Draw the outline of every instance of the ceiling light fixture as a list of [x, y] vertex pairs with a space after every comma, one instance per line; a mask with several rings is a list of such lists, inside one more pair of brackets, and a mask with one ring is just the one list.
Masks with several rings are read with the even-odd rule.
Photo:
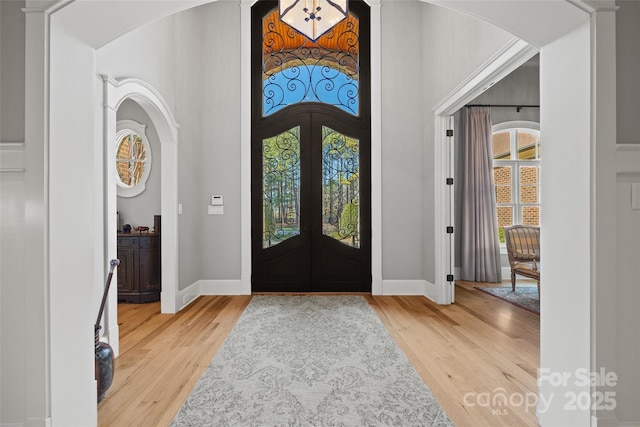
[[348, 0], [279, 0], [279, 7], [280, 19], [313, 41], [315, 41], [321, 36], [347, 17], [348, 13]]

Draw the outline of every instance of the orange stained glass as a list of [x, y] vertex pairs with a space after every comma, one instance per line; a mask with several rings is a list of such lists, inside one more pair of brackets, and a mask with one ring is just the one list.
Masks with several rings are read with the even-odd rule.
[[359, 115], [360, 88], [359, 19], [350, 12], [347, 18], [336, 25], [314, 42], [280, 20], [278, 9], [274, 9], [262, 18], [262, 83], [263, 115], [267, 116], [289, 106], [301, 103], [320, 103], [337, 107], [353, 115]]
[[298, 32], [290, 26], [279, 19], [279, 14], [278, 9], [274, 9], [272, 13], [268, 14], [263, 20], [263, 34], [274, 32], [283, 36], [277, 39], [273, 39], [273, 43], [263, 43], [263, 58], [275, 51], [282, 51], [319, 47], [331, 51], [336, 51], [349, 52], [353, 55], [358, 55], [359, 51], [359, 43], [351, 38], [345, 37], [335, 37], [335, 34], [342, 34], [348, 31], [359, 35], [359, 20], [351, 13], [342, 21], [314, 42]]

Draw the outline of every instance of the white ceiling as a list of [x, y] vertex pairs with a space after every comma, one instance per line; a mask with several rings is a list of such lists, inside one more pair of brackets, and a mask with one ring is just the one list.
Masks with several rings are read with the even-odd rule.
[[[538, 48], [545, 45], [570, 31], [589, 19], [588, 11], [594, 5], [581, 0], [419, 0], [448, 8], [486, 21], [515, 35]], [[101, 0], [60, 0], [54, 3], [57, 10], [53, 16], [73, 34], [93, 47], [97, 49], [116, 38], [142, 25], [184, 10], [217, 0], [131, 0], [123, 1]], [[381, 0], [383, 4], [403, 0]], [[245, 0], [249, 5], [252, 1]]]

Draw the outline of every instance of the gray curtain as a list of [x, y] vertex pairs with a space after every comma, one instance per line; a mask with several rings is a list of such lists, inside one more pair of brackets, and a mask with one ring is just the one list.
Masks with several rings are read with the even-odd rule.
[[501, 282], [501, 265], [496, 212], [495, 189], [493, 173], [492, 139], [490, 107], [469, 107], [464, 113], [464, 136], [463, 149], [464, 163], [462, 193], [461, 266], [461, 279], [466, 281]]

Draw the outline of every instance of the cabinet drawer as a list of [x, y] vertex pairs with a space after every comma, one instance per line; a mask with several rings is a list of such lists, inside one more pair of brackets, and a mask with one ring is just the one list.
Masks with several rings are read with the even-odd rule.
[[117, 240], [117, 246], [120, 248], [130, 248], [137, 247], [138, 245], [138, 237], [118, 237]]
[[157, 237], [153, 236], [147, 236], [149, 237], [141, 236], [143, 237], [139, 237], [139, 244], [140, 248], [156, 247], [160, 246], [160, 241]]

